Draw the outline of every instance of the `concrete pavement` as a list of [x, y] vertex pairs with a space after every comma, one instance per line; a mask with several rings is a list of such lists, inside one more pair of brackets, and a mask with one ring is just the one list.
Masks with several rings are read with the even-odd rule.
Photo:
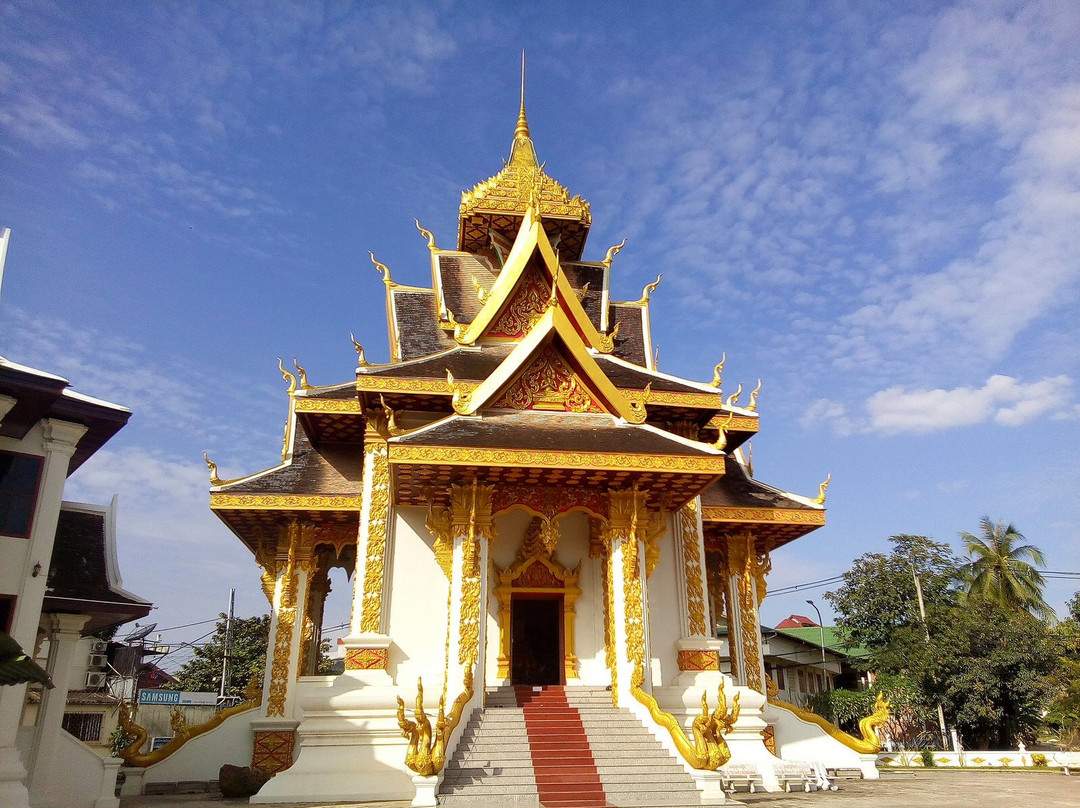
[[[750, 806], [782, 808], [813, 805], [817, 808], [851, 808], [856, 805], [871, 808], [1016, 808], [1017, 804], [1042, 808], [1075, 808], [1080, 805], [1080, 775], [1066, 776], [1059, 771], [1042, 772], [917, 770], [913, 771], [883, 771], [880, 780], [840, 781], [838, 792], [812, 792], [737, 794], [735, 800]], [[246, 804], [246, 800], [223, 800], [220, 796], [203, 794], [122, 798], [120, 808], [224, 808]], [[379, 802], [375, 803], [288, 803], [277, 808], [408, 808], [409, 802]]]

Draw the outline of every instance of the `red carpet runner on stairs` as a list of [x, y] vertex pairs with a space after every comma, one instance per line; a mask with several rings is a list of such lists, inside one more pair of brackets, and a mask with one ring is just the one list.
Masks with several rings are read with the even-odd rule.
[[531, 687], [515, 687], [516, 702], [523, 710], [540, 802], [546, 808], [607, 808], [608, 804], [578, 710], [568, 704], [563, 686], [550, 686], [535, 690]]

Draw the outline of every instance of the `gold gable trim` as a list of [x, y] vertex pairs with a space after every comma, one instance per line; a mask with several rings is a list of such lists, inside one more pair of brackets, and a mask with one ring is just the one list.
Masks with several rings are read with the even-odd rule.
[[309, 399], [297, 398], [295, 409], [296, 413], [345, 413], [362, 414], [362, 409], [359, 401], [354, 399]]
[[[727, 432], [735, 433], [740, 432], [759, 432], [759, 418], [752, 416], [739, 415], [726, 410], [711, 419], [706, 426], [716, 429], [722, 429]], [[653, 402], [659, 403], [657, 399], [662, 393], [654, 393]]]
[[212, 510], [296, 510], [319, 511], [360, 511], [362, 499], [358, 496], [301, 495], [277, 495], [235, 494], [211, 492], [210, 506]]
[[713, 457], [685, 457], [666, 455], [638, 455], [565, 451], [415, 446], [390, 442], [389, 447], [391, 465], [403, 464], [560, 468], [567, 467], [590, 470], [615, 470], [635, 472], [665, 471], [679, 473], [722, 475], [725, 469], [724, 457], [720, 455]]
[[702, 517], [704, 522], [722, 522], [764, 524], [790, 524], [822, 526], [826, 523], [824, 510], [800, 510], [796, 509], [715, 506], [702, 508]]

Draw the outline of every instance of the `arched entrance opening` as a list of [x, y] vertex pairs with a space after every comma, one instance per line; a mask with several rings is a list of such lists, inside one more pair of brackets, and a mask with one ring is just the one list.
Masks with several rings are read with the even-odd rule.
[[498, 582], [495, 592], [499, 607], [498, 621], [500, 637], [498, 664], [498, 676], [516, 685], [536, 685], [565, 684], [567, 680], [577, 678], [577, 658], [575, 654], [574, 628], [576, 612], [575, 605], [581, 591], [578, 587], [578, 569], [570, 570], [538, 552], [526, 556], [505, 570], [497, 570]]

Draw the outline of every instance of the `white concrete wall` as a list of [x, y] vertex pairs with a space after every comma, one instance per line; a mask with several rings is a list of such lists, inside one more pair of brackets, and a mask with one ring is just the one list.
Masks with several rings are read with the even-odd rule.
[[578, 585], [582, 592], [576, 603], [575, 630], [575, 652], [578, 658], [578, 684], [604, 687], [610, 684], [610, 673], [606, 668], [604, 646], [604, 609], [602, 583], [603, 559], [589, 559], [589, 530], [588, 519], [585, 514], [576, 512], [565, 515], [560, 523], [563, 535], [557, 549], [557, 556], [561, 564], [571, 569], [580, 565]]
[[647, 602], [649, 650], [649, 663], [651, 668], [653, 686], [670, 686], [679, 672], [676, 642], [681, 636], [680, 600], [678, 589], [680, 585], [676, 567], [675, 551], [672, 544], [674, 534], [670, 514], [666, 519], [666, 531], [659, 541], [661, 550], [658, 564], [647, 580]]
[[31, 790], [31, 803], [36, 806], [56, 806], [60, 808], [118, 808], [120, 802], [115, 796], [115, 786], [121, 760], [113, 758], [102, 758], [68, 733], [61, 731], [58, 736], [59, 745], [55, 751], [63, 763], [51, 768], [49, 778], [42, 791]]
[[253, 738], [252, 721], [259, 717], [260, 710], [253, 709], [229, 717], [219, 726], [190, 740], [174, 753], [162, 761], [144, 769], [143, 783], [217, 780], [221, 765], [230, 764], [243, 767], [251, 765], [253, 750]]
[[425, 527], [426, 508], [395, 508], [392, 514], [394, 545], [389, 584], [386, 596], [389, 600], [388, 633], [393, 639], [390, 648], [388, 673], [406, 693], [413, 693], [418, 679], [423, 678], [425, 689], [425, 703], [435, 710], [442, 689], [447, 625], [446, 614], [449, 582], [435, 560], [432, 537]]

